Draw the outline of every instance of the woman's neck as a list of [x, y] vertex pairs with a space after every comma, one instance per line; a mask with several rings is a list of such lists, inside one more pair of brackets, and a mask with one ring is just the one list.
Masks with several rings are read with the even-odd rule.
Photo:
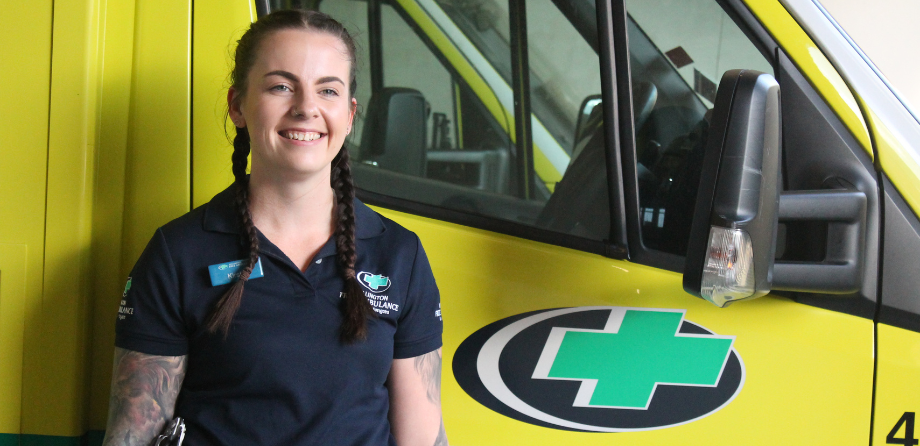
[[316, 175], [306, 180], [294, 182], [255, 171], [250, 175], [250, 211], [255, 225], [268, 237], [271, 233], [275, 238], [288, 239], [296, 236], [303, 237], [328, 239], [334, 229], [333, 215], [335, 206], [334, 192], [331, 188], [328, 175]]

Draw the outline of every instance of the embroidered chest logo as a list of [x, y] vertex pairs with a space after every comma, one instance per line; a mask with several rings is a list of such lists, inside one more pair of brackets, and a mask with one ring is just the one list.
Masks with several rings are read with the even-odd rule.
[[391, 283], [390, 279], [386, 276], [378, 274], [374, 274], [367, 272], [360, 272], [357, 277], [360, 283], [373, 293], [380, 293], [385, 291], [390, 287]]
[[382, 294], [390, 288], [392, 281], [386, 276], [362, 271], [357, 276], [358, 281], [368, 290], [365, 294], [374, 311], [381, 315], [390, 314], [390, 312], [398, 312], [400, 305], [394, 302], [391, 302], [388, 295]]

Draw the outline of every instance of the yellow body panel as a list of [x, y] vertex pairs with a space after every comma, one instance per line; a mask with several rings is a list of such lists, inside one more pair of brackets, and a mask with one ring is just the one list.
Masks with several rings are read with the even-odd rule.
[[[636, 264], [383, 209], [377, 210], [420, 235], [439, 285], [445, 324], [442, 396], [446, 428], [453, 445], [554, 444], [741, 444], [750, 445], [807, 444], [864, 445], [869, 432], [872, 383], [872, 321], [790, 302], [785, 298], [767, 297], [721, 309], [683, 292], [680, 275]], [[610, 434], [578, 433], [534, 426], [500, 415], [472, 399], [458, 385], [452, 374], [453, 353], [464, 339], [483, 326], [506, 317], [538, 309], [595, 305], [687, 309], [686, 318], [722, 335], [737, 335], [735, 344], [747, 371], [746, 383], [737, 398], [720, 411], [690, 424], [655, 431]]]
[[[0, 393], [0, 433], [20, 433], [22, 417], [23, 366], [25, 361], [38, 364], [36, 351], [25, 352], [26, 324], [34, 325], [40, 314], [33, 310], [42, 302], [46, 182], [48, 150], [49, 91], [47, 87], [51, 82], [51, 61], [53, 2], [47, 1], [13, 2], [6, 5], [0, 17], [0, 65], [0, 101], [0, 114], [3, 124], [0, 128], [2, 159], [0, 163], [0, 188], [3, 192], [3, 204], [0, 209], [0, 275], [0, 351], [4, 388]], [[34, 337], [37, 330], [31, 330], [33, 346], [36, 342]], [[19, 381], [7, 383], [6, 378], [14, 379], [19, 376]], [[30, 251], [33, 255], [26, 257], [25, 253]]]
[[195, 14], [194, 23], [195, 35], [193, 53], [195, 64], [193, 79], [192, 124], [194, 129], [193, 140], [192, 165], [194, 166], [192, 207], [196, 207], [209, 201], [215, 195], [234, 181], [231, 166], [232, 145], [228, 141], [228, 134], [232, 141], [236, 129], [225, 119], [227, 107], [226, 97], [229, 84], [229, 71], [233, 63], [232, 57], [236, 42], [255, 17], [249, 2], [229, 2], [217, 0], [196, 0], [196, 9], [207, 13]]
[[88, 429], [104, 429], [107, 417], [114, 336], [115, 313], [127, 275], [156, 228], [190, 209], [190, 146], [191, 0], [106, 0], [102, 7], [104, 20], [99, 26], [106, 36], [102, 47], [101, 84], [99, 88], [99, 132], [96, 159], [95, 205], [93, 219], [92, 271], [94, 300], [93, 313], [92, 369], [89, 384], [89, 418], [80, 433]]
[[[100, 138], [98, 200], [106, 209], [97, 216], [98, 231], [112, 230], [101, 238], [115, 245], [94, 253], [94, 278], [106, 277], [96, 282], [95, 321], [90, 423], [82, 428], [104, 429], [108, 407], [108, 394], [114, 338], [115, 313], [127, 275], [157, 227], [189, 211], [190, 192], [191, 0], [108, 0], [106, 31], [114, 41], [106, 39], [101, 110], [101, 127], [106, 133]], [[119, 188], [116, 193], [108, 189]]]
[[105, 38], [101, 41], [100, 80], [98, 107], [98, 123], [92, 230], [93, 235], [91, 262], [93, 308], [89, 391], [89, 429], [103, 429], [106, 423], [109, 400], [108, 390], [111, 378], [114, 333], [113, 314], [120, 298], [125, 279], [121, 271], [122, 227], [124, 208], [125, 164], [126, 160], [133, 60], [135, 0], [106, 0], [100, 4], [102, 12], [100, 27]]
[[823, 53], [782, 5], [776, 0], [745, 0], [746, 4], [777, 42], [785, 51], [858, 141], [871, 159], [874, 155], [865, 120], [855, 98], [846, 83]]
[[24, 365], [26, 370], [40, 370], [46, 373], [23, 373], [22, 433], [69, 436], [82, 434], [85, 428], [86, 354], [74, 354], [88, 349], [89, 293], [89, 275], [95, 146], [99, 31], [99, 1], [54, 2], [52, 40], [50, 103], [48, 119], [47, 164], [43, 293], [40, 300], [30, 301], [25, 308]]
[[[920, 361], [920, 333], [879, 323], [877, 328], [878, 344], [878, 359], [875, 404], [875, 426], [873, 434], [873, 445], [886, 445], [886, 437], [905, 412], [920, 413]], [[903, 426], [899, 435], [903, 438]], [[920, 431], [915, 431], [917, 436]]]
[[23, 244], [12, 244], [0, 243], [0, 358], [4, 358], [0, 363], [0, 433], [19, 432], [21, 424], [21, 407], [23, 367], [23, 345], [24, 335], [27, 270], [27, 246]]
[[191, 0], [137, 0], [135, 14], [134, 71], [133, 76], [126, 165], [125, 202], [122, 269], [124, 279], [157, 227], [172, 219], [182, 215], [190, 210], [190, 147]]

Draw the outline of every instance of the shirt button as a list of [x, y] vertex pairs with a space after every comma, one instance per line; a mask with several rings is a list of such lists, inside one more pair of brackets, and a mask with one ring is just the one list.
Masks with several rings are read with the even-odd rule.
[[319, 264], [322, 262], [322, 259], [319, 259], [314, 263]]

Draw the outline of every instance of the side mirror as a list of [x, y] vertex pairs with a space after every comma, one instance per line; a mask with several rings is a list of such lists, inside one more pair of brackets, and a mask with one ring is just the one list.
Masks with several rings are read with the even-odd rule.
[[767, 294], [771, 290], [779, 203], [781, 125], [779, 85], [772, 75], [750, 70], [732, 70], [725, 73], [720, 82], [713, 111], [691, 230], [683, 279], [684, 290], [722, 307], [736, 301], [754, 298]]

